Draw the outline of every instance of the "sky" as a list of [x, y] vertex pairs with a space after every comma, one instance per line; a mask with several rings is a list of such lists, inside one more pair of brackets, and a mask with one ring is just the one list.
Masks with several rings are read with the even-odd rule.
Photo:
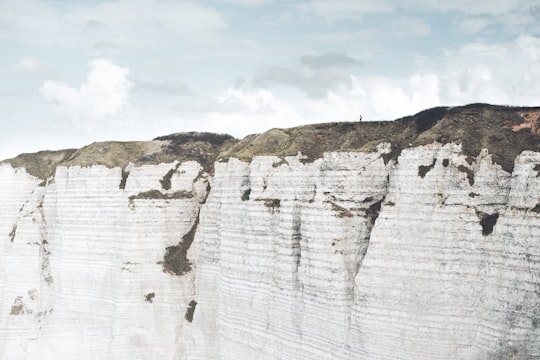
[[202, 1], [178, 0], [0, 0], [0, 159], [10, 158], [20, 153], [80, 147], [96, 141], [113, 140], [148, 140], [161, 135], [185, 131], [209, 131], [241, 137], [271, 129], [323, 122], [352, 121], [393, 120], [435, 106], [453, 106], [476, 102], [509, 105], [540, 106], [540, 0], [206, 0]]

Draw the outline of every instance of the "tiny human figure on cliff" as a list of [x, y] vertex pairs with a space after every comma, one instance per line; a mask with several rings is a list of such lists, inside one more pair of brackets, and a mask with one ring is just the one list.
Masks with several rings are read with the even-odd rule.
[[359, 118], [359, 122], [363, 121], [362, 120], [362, 115], [360, 115]]

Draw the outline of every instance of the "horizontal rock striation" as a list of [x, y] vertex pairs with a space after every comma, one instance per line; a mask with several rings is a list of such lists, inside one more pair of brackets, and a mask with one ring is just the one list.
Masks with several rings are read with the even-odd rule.
[[[203, 345], [191, 358], [338, 359], [482, 359], [507, 358], [534, 359], [540, 356], [539, 306], [540, 246], [536, 240], [540, 234], [540, 213], [534, 208], [540, 199], [540, 178], [534, 169], [540, 161], [540, 153], [525, 151], [517, 158], [513, 175], [506, 173], [485, 150], [470, 165], [459, 144], [434, 144], [404, 150], [395, 163], [384, 164], [383, 153], [326, 153], [323, 158], [303, 165], [298, 158], [286, 157], [287, 165], [272, 157], [254, 157], [250, 164], [231, 159], [227, 164], [217, 164], [211, 195], [201, 220], [211, 219], [206, 232], [200, 232], [196, 247], [199, 270], [199, 283], [216, 283], [208, 293], [200, 289], [199, 307], [207, 310], [206, 318], [215, 319]], [[195, 319], [193, 325], [204, 327], [201, 320]]]
[[[155, 165], [131, 166], [124, 190], [119, 187], [122, 176], [121, 168], [110, 169], [103, 166], [79, 167], [58, 167], [54, 179], [46, 187], [36, 186], [40, 180], [7, 166], [0, 166], [0, 192], [3, 206], [0, 227], [2, 235], [0, 258], [0, 283], [3, 288], [0, 307], [0, 359], [102, 359], [106, 358], [123, 359], [174, 358], [176, 351], [174, 347], [186, 321], [181, 315], [186, 311], [194, 293], [193, 274], [189, 272], [180, 277], [165, 271], [172, 266], [165, 258], [166, 249], [183, 243], [182, 237], [189, 232], [197, 221], [198, 210], [207, 194], [206, 176], [197, 162], [175, 163]], [[170, 198], [155, 197], [131, 198], [138, 194], [153, 191], [160, 194], [189, 193], [190, 197]], [[170, 190], [164, 190], [158, 180], [172, 169]]]
[[276, 129], [238, 141], [228, 136], [202, 133], [176, 134], [141, 143], [96, 143], [82, 149], [23, 155], [0, 164], [0, 348], [0, 359], [469, 359], [540, 359], [540, 142], [538, 138], [538, 109], [499, 107], [475, 104], [458, 108], [435, 108], [394, 122], [322, 124], [290, 129]]

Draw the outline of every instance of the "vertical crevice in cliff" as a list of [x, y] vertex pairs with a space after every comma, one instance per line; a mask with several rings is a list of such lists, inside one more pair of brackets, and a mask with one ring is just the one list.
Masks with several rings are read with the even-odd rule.
[[[157, 263], [163, 266], [163, 271], [170, 274], [180, 276], [190, 272], [192, 268], [192, 263], [187, 257], [187, 253], [193, 242], [198, 228], [200, 217], [201, 208], [202, 204], [205, 204], [211, 190], [211, 186], [207, 179], [203, 179], [206, 183], [205, 195], [200, 198], [196, 216], [193, 224], [189, 231], [182, 236], [182, 241], [176, 245], [170, 246], [165, 249], [164, 260]], [[179, 167], [177, 165], [173, 172]]]
[[193, 321], [194, 315], [195, 310], [197, 303], [195, 300], [191, 300], [186, 310], [185, 317], [186, 320], [191, 323]]
[[250, 174], [248, 173], [242, 177], [242, 181], [240, 185], [240, 189], [241, 193], [242, 193], [241, 198], [242, 201], [246, 201], [250, 200], [251, 191], [251, 187]]
[[12, 228], [11, 233], [10, 231], [9, 235], [11, 242], [14, 242], [14, 240], [16, 236], [17, 228], [17, 224], [15, 223]]
[[119, 189], [124, 190], [126, 186], [128, 175], [129, 177], [129, 171], [126, 171], [125, 168], [122, 168], [121, 179], [121, 181], [119, 185]]
[[43, 210], [43, 206], [45, 198], [45, 191], [41, 196], [40, 201], [37, 207], [39, 213], [41, 226], [40, 227], [41, 240], [40, 245], [41, 272], [42, 281], [51, 286], [53, 282], [52, 271], [51, 273], [49, 258], [51, 253], [48, 248], [49, 247], [48, 238], [48, 226], [45, 215]]
[[300, 288], [302, 284], [299, 284], [300, 278], [299, 280], [298, 272], [301, 262], [301, 255], [302, 257], [301, 249], [302, 233], [302, 229], [301, 210], [300, 206], [293, 206], [293, 214], [291, 244], [291, 251], [293, 260], [294, 268], [294, 276], [295, 284], [296, 288]]
[[381, 205], [384, 200], [384, 198], [370, 205], [366, 213], [367, 218], [368, 222], [368, 227], [370, 231], [370, 233], [380, 213], [381, 207]]
[[[367, 253], [371, 241], [371, 237], [372, 231], [379, 216], [381, 209], [382, 204], [384, 201], [386, 196], [386, 192], [381, 199], [377, 201], [371, 203], [365, 210], [366, 226], [366, 233], [364, 237], [364, 242], [363, 246], [360, 246], [358, 250], [357, 257], [356, 265], [354, 273], [354, 279], [358, 274], [360, 270], [363, 260]], [[373, 201], [373, 198], [369, 198], [370, 201]]]

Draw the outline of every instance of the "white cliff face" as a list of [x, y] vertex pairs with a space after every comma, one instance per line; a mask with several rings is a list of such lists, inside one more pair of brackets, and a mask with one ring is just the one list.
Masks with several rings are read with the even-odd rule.
[[[539, 202], [540, 190], [537, 172], [531, 169], [540, 161], [540, 154], [525, 152], [516, 161], [514, 174], [510, 176], [491, 163], [490, 155], [481, 154], [470, 168], [474, 171], [474, 183], [460, 170], [459, 165], [469, 167], [453, 147], [428, 146], [404, 151], [397, 166], [391, 170], [389, 191], [372, 234], [369, 248], [356, 281], [356, 305], [353, 310], [353, 321], [358, 347], [367, 359], [449, 359], [531, 359], [540, 357], [540, 330], [538, 326], [539, 284], [540, 268], [537, 261], [540, 254], [540, 245], [537, 240], [540, 233], [540, 214], [531, 209]], [[419, 166], [432, 164], [432, 168], [421, 179], [416, 172]], [[525, 201], [514, 193], [523, 193], [525, 187], [530, 187]]]
[[[197, 311], [206, 312], [204, 318], [195, 317], [193, 327], [209, 327], [203, 319], [214, 319], [211, 329], [203, 332], [204, 346], [200, 346], [191, 358], [249, 359], [297, 359], [316, 358], [324, 354], [335, 356], [345, 351], [344, 342], [348, 336], [355, 278], [367, 247], [375, 210], [370, 208], [384, 198], [387, 186], [387, 170], [381, 155], [377, 153], [331, 153], [313, 163], [303, 164], [296, 158], [286, 158], [288, 164], [281, 164], [277, 157], [255, 157], [250, 165], [231, 158], [227, 164], [216, 163], [216, 175], [212, 182], [212, 192], [201, 214], [201, 229], [195, 244], [198, 284], [212, 283], [211, 294], [206, 293], [206, 287], [199, 287]], [[220, 341], [208, 346], [213, 341]]]
[[[176, 163], [131, 168], [124, 189], [120, 189], [121, 175], [120, 168], [110, 169], [102, 166], [58, 168], [53, 183], [45, 187], [37, 186], [38, 181], [20, 170], [13, 170], [8, 166], [1, 166], [0, 193], [2, 197], [1, 240], [0, 283], [3, 290], [0, 305], [0, 359], [175, 359], [178, 351], [174, 346], [182, 331], [184, 317], [194, 289], [193, 275], [189, 273], [181, 277], [162, 271], [166, 248], [182, 242], [182, 236], [190, 231], [195, 223], [205, 187], [201, 188], [202, 178], [196, 181], [202, 168], [195, 162], [187, 162], [178, 167]], [[160, 199], [144, 193], [151, 190], [172, 194], [179, 192], [185, 196]], [[176, 167], [176, 172], [170, 176], [170, 190], [163, 190], [159, 180]]]
[[197, 278], [198, 290], [198, 315], [192, 324], [196, 344], [190, 359], [479, 359], [510, 358], [531, 359], [540, 357], [540, 270], [538, 259], [540, 255], [540, 214], [535, 207], [540, 201], [539, 153], [524, 152], [516, 160], [514, 173], [510, 175], [494, 164], [485, 150], [471, 166], [461, 154], [461, 146], [433, 144], [403, 151], [396, 164], [385, 165], [380, 154], [327, 153], [323, 159], [305, 165], [290, 157], [286, 165], [271, 157], [254, 158], [251, 164], [233, 160], [217, 166], [208, 203], [201, 213], [202, 228], [196, 240]]
[[255, 157], [249, 164], [233, 158], [215, 164], [215, 175], [207, 179], [197, 162], [160, 164], [109, 169], [103, 166], [58, 168], [54, 180], [45, 186], [22, 170], [0, 164], [0, 338], [0, 359], [500, 359], [532, 359], [540, 357], [540, 180], [540, 153], [525, 151], [516, 160], [512, 175], [502, 170], [485, 150], [470, 165], [457, 144], [433, 144], [404, 150], [396, 161], [385, 162], [382, 155], [390, 150], [384, 143], [375, 153], [333, 152], [309, 164], [300, 157]]

